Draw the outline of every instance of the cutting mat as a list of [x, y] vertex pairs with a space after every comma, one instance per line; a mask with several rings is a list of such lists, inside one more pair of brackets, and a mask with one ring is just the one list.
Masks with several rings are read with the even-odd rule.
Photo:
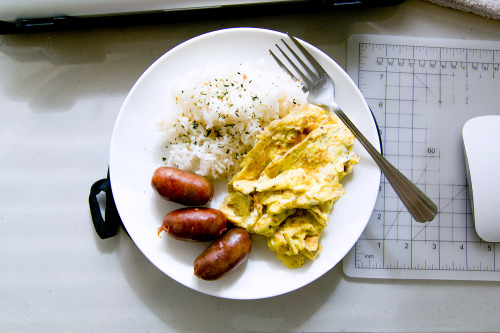
[[364, 95], [374, 115], [379, 127], [384, 155], [435, 201], [439, 208], [439, 213], [433, 221], [423, 224], [413, 221], [391, 187], [382, 175], [380, 190], [373, 214], [363, 234], [343, 261], [345, 274], [352, 277], [426, 279], [477, 280], [500, 281], [500, 244], [483, 242], [476, 234], [472, 217], [466, 175], [461, 133], [462, 126], [468, 119], [485, 114], [500, 114], [500, 42], [490, 41], [453, 40], [366, 35], [354, 35], [348, 41], [348, 73]]

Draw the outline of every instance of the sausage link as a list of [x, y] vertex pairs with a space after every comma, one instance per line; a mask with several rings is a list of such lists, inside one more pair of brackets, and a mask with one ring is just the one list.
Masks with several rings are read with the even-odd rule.
[[159, 167], [154, 173], [152, 177], [151, 184], [154, 190], [163, 198], [170, 201], [189, 206], [202, 206], [209, 202], [214, 197], [214, 185], [206, 178], [184, 170], [168, 167]]
[[224, 276], [233, 270], [246, 260], [252, 248], [252, 241], [251, 236], [247, 231], [242, 228], [233, 228], [228, 230], [225, 234], [211, 245], [197, 257], [194, 263], [194, 274], [198, 277], [205, 280], [216, 280]]
[[225, 216], [221, 211], [211, 208], [181, 208], [173, 211], [164, 216], [162, 226], [158, 230], [158, 236], [163, 231], [165, 231], [174, 238], [182, 240], [193, 241], [205, 241], [217, 239], [219, 237], [227, 230], [227, 220]]

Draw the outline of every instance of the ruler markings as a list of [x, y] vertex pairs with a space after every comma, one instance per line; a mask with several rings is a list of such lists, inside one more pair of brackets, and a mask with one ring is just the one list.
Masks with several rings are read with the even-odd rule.
[[349, 53], [358, 56], [353, 59], [348, 54], [348, 73], [357, 79], [357, 83], [378, 122], [385, 156], [424, 190], [439, 206], [440, 212], [434, 221], [424, 224], [415, 223], [383, 176], [381, 180], [380, 192], [371, 218], [365, 231], [344, 261], [344, 269], [348, 275], [363, 277], [500, 280], [498, 257], [496, 253], [500, 248], [481, 240], [477, 235], [474, 228], [460, 147], [460, 130], [465, 120], [480, 114], [479, 110], [497, 106], [500, 101], [497, 92], [500, 84], [495, 75], [500, 69], [500, 42], [493, 42], [405, 38], [408, 44], [394, 43], [402, 38], [382, 36], [362, 36], [349, 42]]

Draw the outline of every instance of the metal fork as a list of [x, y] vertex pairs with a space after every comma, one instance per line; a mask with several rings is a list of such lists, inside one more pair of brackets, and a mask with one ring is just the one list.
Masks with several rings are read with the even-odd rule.
[[[427, 222], [433, 220], [438, 211], [438, 208], [431, 199], [380, 154], [357, 128], [345, 114], [338, 105], [335, 100], [335, 86], [332, 79], [323, 68], [298, 40], [290, 34], [287, 35], [307, 60], [311, 66], [307, 65], [286, 42], [284, 39], [281, 39], [289, 52], [295, 60], [295, 62], [282, 50], [278, 44], [274, 44], [300, 78], [305, 91], [309, 92], [307, 100], [311, 103], [329, 110], [337, 115], [351, 131], [372, 157], [375, 161], [413, 218], [419, 222]], [[293, 73], [275, 54], [272, 50], [269, 50], [272, 56], [279, 66], [289, 74], [292, 78], [298, 79]]]

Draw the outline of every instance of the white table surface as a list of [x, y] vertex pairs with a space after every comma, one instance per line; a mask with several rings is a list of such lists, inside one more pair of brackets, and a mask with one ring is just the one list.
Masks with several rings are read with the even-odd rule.
[[397, 331], [401, 332], [438, 331], [500, 331], [500, 284], [488, 282], [381, 280], [347, 278], [340, 264], [311, 284], [296, 291], [269, 299], [246, 301], [220, 299], [190, 290], [167, 277], [147, 260], [122, 230], [116, 238], [101, 240], [95, 233], [89, 213], [88, 198], [91, 183], [106, 176], [111, 134], [116, 116], [130, 88], [142, 73], [152, 62], [174, 46], [199, 34], [224, 28], [246, 26], [289, 31], [322, 49], [345, 68], [347, 39], [353, 33], [364, 33], [468, 39], [500, 40], [500, 22], [415, 0], [410, 0], [401, 6], [381, 9], [196, 22], [85, 31], [0, 36], [0, 332], [99, 332], [250, 331], [263, 332], [286, 331]]

